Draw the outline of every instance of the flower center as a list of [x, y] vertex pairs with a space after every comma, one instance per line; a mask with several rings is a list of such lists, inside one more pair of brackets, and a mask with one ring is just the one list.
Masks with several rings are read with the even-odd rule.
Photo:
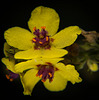
[[54, 72], [58, 70], [58, 69], [54, 67], [51, 63], [47, 62], [46, 63], [45, 65], [40, 65], [42, 64], [37, 65], [37, 66], [39, 70], [37, 74], [35, 75], [38, 76], [43, 79], [40, 80], [43, 82], [45, 82], [48, 78], [50, 83], [51, 82], [53, 81], [54, 73]]
[[55, 40], [49, 37], [51, 36], [48, 36], [48, 32], [44, 29], [47, 28], [43, 26], [42, 25], [41, 30], [42, 28], [41, 33], [39, 29], [36, 29], [36, 27], [33, 28], [34, 32], [32, 33], [37, 36], [31, 40], [33, 41], [31, 42], [35, 43], [35, 44], [34, 48], [37, 49], [43, 48], [48, 49], [50, 49], [51, 45], [51, 41], [52, 42]]

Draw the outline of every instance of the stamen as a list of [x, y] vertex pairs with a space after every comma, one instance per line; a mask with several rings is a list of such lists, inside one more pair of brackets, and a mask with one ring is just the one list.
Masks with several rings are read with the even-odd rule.
[[52, 76], [52, 74], [50, 73], [48, 73], [51, 78]]
[[39, 78], [43, 77], [42, 76], [42, 75], [43, 74], [39, 75]]
[[13, 80], [11, 77], [10, 81], [12, 82]]
[[9, 73], [5, 75], [7, 79], [11, 81], [11, 82], [15, 79], [19, 77], [19, 74], [14, 73], [8, 69], [6, 69], [8, 72]]
[[33, 38], [33, 40], [32, 38], [33, 42], [36, 42], [36, 39]]
[[47, 37], [49, 36], [46, 36], [46, 40], [47, 42], [49, 38]]
[[38, 28], [37, 30], [36, 27], [33, 28], [34, 32], [33, 33], [36, 37], [32, 39], [32, 42], [36, 44], [35, 45], [34, 49], [41, 49], [39, 48], [50, 49], [51, 47], [51, 42], [55, 41], [54, 40], [52, 37], [51, 39], [49, 35], [48, 37], [48, 32], [44, 29], [47, 27], [43, 26], [40, 28], [42, 28], [41, 32]]
[[43, 42], [39, 41], [40, 44], [43, 44]]
[[44, 62], [47, 64], [42, 65], [44, 64], [41, 64], [37, 65], [38, 69], [38, 73], [35, 75], [40, 77], [38, 78], [41, 78], [41, 81], [44, 82], [45, 82], [48, 78], [50, 83], [51, 82], [53, 81], [54, 73], [56, 71], [54, 66], [49, 62]]
[[45, 82], [45, 80], [43, 79], [40, 81]]
[[6, 74], [6, 78], [9, 79], [10, 79], [10, 76]]
[[41, 26], [41, 28], [45, 30], [46, 27], [45, 26]]
[[36, 29], [36, 27], [34, 27], [33, 30], [34, 32]]
[[12, 82], [14, 80], [11, 78], [9, 77], [11, 76], [6, 74], [6, 78]]

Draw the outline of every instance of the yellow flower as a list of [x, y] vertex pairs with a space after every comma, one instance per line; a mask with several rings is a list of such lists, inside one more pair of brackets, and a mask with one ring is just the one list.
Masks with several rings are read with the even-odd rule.
[[26, 86], [24, 84], [22, 80], [22, 78], [24, 74], [25, 73], [17, 73], [15, 70], [15, 59], [8, 60], [10, 59], [8, 58], [2, 58], [2, 62], [6, 65], [7, 69], [6, 67], [7, 73], [6, 75], [5, 75], [7, 79], [11, 81], [11, 82], [16, 79], [20, 77], [20, 79], [24, 89], [24, 91], [28, 92], [28, 90]]
[[76, 71], [74, 66], [72, 65], [66, 65], [66, 66], [62, 63], [57, 63], [61, 60], [63, 60], [63, 58], [50, 59], [46, 58], [47, 59], [42, 58], [41, 59], [37, 59], [27, 60], [29, 61], [19, 63], [15, 65], [15, 68], [16, 72], [21, 73], [24, 71], [26, 71], [26, 72], [22, 78], [22, 82], [25, 84], [23, 85], [27, 88], [24, 91], [24, 95], [31, 95], [32, 91], [34, 87], [37, 83], [38, 82], [41, 80], [44, 84], [44, 85], [48, 90], [53, 91], [60, 91], [64, 90], [66, 86], [68, 81], [72, 82], [72, 84], [75, 84], [77, 81], [77, 83], [82, 81], [83, 80], [79, 77], [79, 73]]
[[[6, 66], [7, 74], [5, 75], [7, 79], [9, 79], [12, 83], [13, 80], [18, 78], [19, 76], [21, 81], [21, 82], [24, 88], [24, 91], [28, 91], [23, 82], [22, 83], [22, 78], [24, 74], [25, 73], [17, 73], [15, 70], [15, 65], [17, 61], [18, 63], [18, 60], [14, 59], [14, 53], [17, 52], [18, 52], [18, 50], [14, 48], [13, 48], [10, 46], [5, 42], [4, 45], [4, 50], [5, 58], [2, 58], [1, 60]], [[20, 62], [20, 61], [19, 60], [19, 62]]]
[[59, 20], [60, 22], [59, 16], [55, 10], [51, 8], [40, 6], [39, 6], [32, 11], [30, 19], [29, 18], [28, 24], [30, 31], [27, 30], [23, 28], [18, 27], [14, 27], [10, 28], [6, 31], [5, 30], [4, 36], [6, 40], [9, 45], [19, 49], [20, 50], [25, 50], [20, 52], [16, 53], [15, 58], [20, 59], [30, 59], [40, 57], [50, 58], [61, 57], [68, 53], [66, 50], [62, 49], [63, 48], [72, 44], [77, 38], [77, 34], [78, 36], [81, 32], [81, 31], [78, 26], [71, 26], [66, 28], [62, 30], [56, 34], [57, 30], [58, 32], [59, 24]]

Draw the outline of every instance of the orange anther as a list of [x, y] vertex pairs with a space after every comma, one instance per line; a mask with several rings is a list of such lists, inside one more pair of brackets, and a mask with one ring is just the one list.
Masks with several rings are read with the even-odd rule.
[[40, 44], [43, 44], [43, 42], [39, 41]]
[[39, 75], [39, 78], [43, 77], [42, 76], [42, 75], [43, 74]]
[[36, 27], [34, 27], [33, 30], [34, 32], [36, 29]]
[[40, 81], [45, 82], [45, 80], [43, 79]]
[[35, 42], [36, 42], [36, 39], [33, 38], [32, 40]]
[[42, 30], [43, 29], [47, 28], [45, 26], [41, 26]]
[[51, 78], [52, 76], [52, 74], [50, 73], [48, 73]]
[[10, 76], [8, 75], [5, 76], [7, 77], [5, 78], [10, 79]]
[[49, 36], [46, 36], [46, 40], [47, 42], [49, 38], [47, 37]]
[[12, 82], [13, 80], [11, 77], [10, 81]]

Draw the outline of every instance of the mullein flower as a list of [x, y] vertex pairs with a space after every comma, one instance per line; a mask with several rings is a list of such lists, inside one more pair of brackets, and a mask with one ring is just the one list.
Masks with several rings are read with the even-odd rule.
[[59, 16], [55, 10], [51, 8], [40, 6], [39, 6], [32, 11], [31, 16], [28, 22], [28, 24], [30, 31], [27, 30], [23, 28], [19, 27], [15, 27], [9, 28], [6, 32], [5, 30], [4, 36], [6, 40], [9, 45], [19, 49], [19, 50], [23, 50], [15, 54], [15, 58], [18, 59], [30, 59], [40, 57], [50, 58], [61, 57], [68, 53], [67, 50], [61, 49], [63, 48], [70, 45], [77, 39], [77, 34], [78, 36], [81, 32], [81, 31], [78, 26], [71, 26], [66, 28], [62, 30], [56, 34], [57, 30], [58, 32], [60, 18], [59, 17]]
[[10, 46], [5, 42], [4, 45], [4, 51], [5, 57], [0, 60], [5, 64], [6, 68], [5, 67], [6, 73], [6, 75], [5, 75], [8, 80], [12, 82], [14, 80], [19, 78], [20, 77], [21, 82], [24, 88], [24, 91], [28, 91], [24, 84], [22, 80], [22, 78], [24, 74], [25, 73], [17, 73], [15, 70], [15, 64], [21, 62], [21, 60], [18, 60], [14, 58], [14, 54], [19, 51], [19, 50]]
[[49, 58], [39, 58], [41, 59], [37, 58], [39, 59], [34, 59], [26, 61], [27, 62], [22, 62], [15, 65], [15, 68], [16, 72], [21, 73], [25, 71], [26, 71], [26, 72], [22, 78], [22, 82], [24, 83], [25, 87], [26, 87], [24, 91], [24, 95], [31, 95], [32, 91], [34, 87], [37, 83], [38, 82], [41, 80], [44, 84], [44, 85], [48, 90], [53, 91], [61, 91], [65, 89], [68, 81], [69, 81], [73, 84], [81, 82], [83, 80], [79, 77], [79, 73], [76, 71], [74, 66], [72, 65], [66, 65], [66, 66], [62, 63], [57, 63], [61, 60], [63, 60], [63, 58], [47, 59]]
[[20, 78], [20, 80], [24, 88], [24, 91], [28, 92], [28, 90], [26, 86], [24, 84], [22, 80], [24, 79], [22, 78], [24, 74], [25, 73], [17, 73], [15, 70], [15, 59], [10, 60], [7, 58], [2, 58], [2, 62], [6, 65], [6, 69], [5, 69], [7, 74], [5, 75], [7, 79], [11, 82], [19, 78]]

